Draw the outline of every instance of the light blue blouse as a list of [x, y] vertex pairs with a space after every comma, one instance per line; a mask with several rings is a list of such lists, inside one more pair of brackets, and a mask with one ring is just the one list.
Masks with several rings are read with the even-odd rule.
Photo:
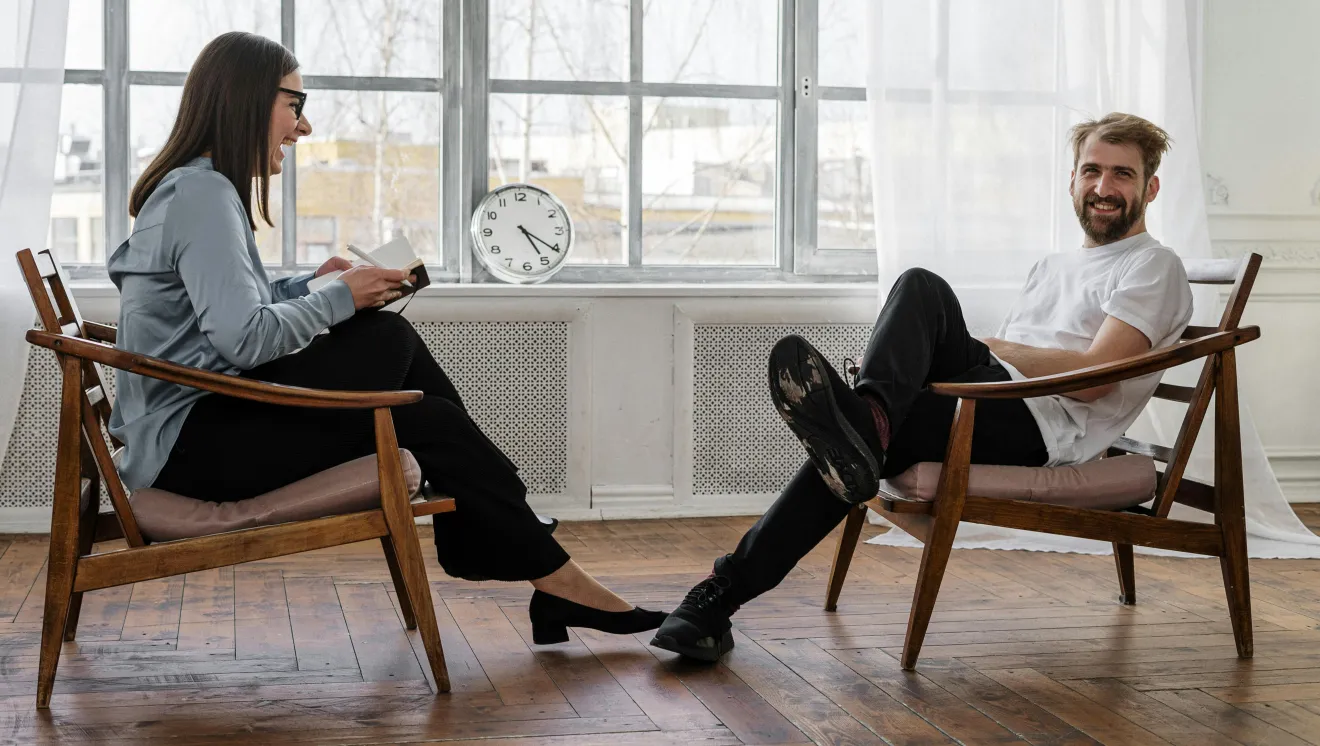
[[[270, 281], [263, 268], [254, 235], [234, 186], [213, 168], [210, 158], [200, 157], [167, 173], [140, 211], [131, 236], [107, 258], [108, 274], [122, 295], [116, 346], [122, 349], [232, 376], [303, 348], [321, 331], [351, 317], [355, 311], [351, 290], [338, 279], [311, 293], [306, 287], [311, 274]], [[115, 402], [108, 430], [127, 446], [119, 470], [129, 490], [151, 486], [167, 460], [190, 408], [206, 392], [117, 370]]]

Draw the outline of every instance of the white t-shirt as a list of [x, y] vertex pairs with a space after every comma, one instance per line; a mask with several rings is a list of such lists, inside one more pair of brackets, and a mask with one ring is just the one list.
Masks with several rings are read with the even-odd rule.
[[[1181, 258], [1145, 232], [1109, 245], [1049, 255], [1037, 263], [1029, 274], [1026, 285], [996, 336], [1008, 341], [1036, 347], [1086, 352], [1107, 316], [1113, 316], [1142, 332], [1157, 349], [1176, 343], [1192, 316], [1192, 294]], [[1098, 457], [1127, 430], [1149, 400], [1160, 381], [1160, 373], [1120, 382], [1111, 392], [1090, 403], [1055, 395], [1024, 400], [1039, 425], [1050, 459], [1048, 466], [1086, 462]], [[1003, 360], [999, 360], [1015, 381], [1027, 378]]]

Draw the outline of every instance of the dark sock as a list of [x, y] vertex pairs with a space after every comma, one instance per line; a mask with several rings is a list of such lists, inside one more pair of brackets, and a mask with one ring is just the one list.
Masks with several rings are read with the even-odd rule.
[[878, 438], [882, 448], [887, 451], [889, 447], [890, 437], [890, 426], [888, 416], [879, 400], [870, 394], [859, 392], [859, 394], [869, 405]]

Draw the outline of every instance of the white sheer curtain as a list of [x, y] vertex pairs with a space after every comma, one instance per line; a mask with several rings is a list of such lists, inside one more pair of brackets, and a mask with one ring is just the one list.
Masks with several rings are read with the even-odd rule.
[[29, 347], [22, 336], [36, 316], [13, 257], [22, 248], [40, 249], [46, 247], [63, 81], [69, 0], [0, 0], [0, 464], [7, 450], [22, 389]]
[[[1066, 131], [1076, 122], [1119, 110], [1140, 115], [1166, 128], [1175, 143], [1160, 168], [1162, 191], [1147, 213], [1150, 233], [1188, 259], [1212, 256], [1202, 186], [1189, 45], [1189, 0], [883, 0], [868, 4], [868, 101], [874, 146], [873, 172], [882, 294], [901, 270], [920, 265], [937, 271], [959, 287], [972, 331], [981, 335], [995, 330], [1034, 261], [1047, 252], [1077, 249], [1083, 240], [1066, 190], [1072, 161]], [[1320, 557], [1320, 540], [1303, 526], [1286, 502], [1270, 468], [1249, 412], [1243, 405], [1243, 425], [1249, 541], [1251, 556]], [[956, 546], [1108, 553], [1109, 544], [963, 524]], [[1181, 421], [1182, 405], [1150, 406], [1132, 435], [1171, 445]], [[1188, 474], [1212, 483], [1212, 423], [1206, 422]], [[1198, 292], [1196, 323], [1217, 324], [1220, 308], [1216, 292]], [[872, 543], [916, 545], [913, 538], [895, 528]], [[1208, 514], [1175, 505], [1175, 515], [1205, 521]], [[1183, 380], [1190, 371], [1172, 371], [1165, 380]]]

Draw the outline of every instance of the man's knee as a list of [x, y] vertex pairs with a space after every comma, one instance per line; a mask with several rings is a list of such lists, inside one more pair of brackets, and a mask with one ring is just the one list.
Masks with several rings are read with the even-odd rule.
[[899, 275], [890, 292], [891, 296], [900, 293], [916, 292], [921, 293], [933, 293], [939, 295], [952, 295], [953, 291], [950, 285], [938, 274], [925, 268], [910, 268]]

